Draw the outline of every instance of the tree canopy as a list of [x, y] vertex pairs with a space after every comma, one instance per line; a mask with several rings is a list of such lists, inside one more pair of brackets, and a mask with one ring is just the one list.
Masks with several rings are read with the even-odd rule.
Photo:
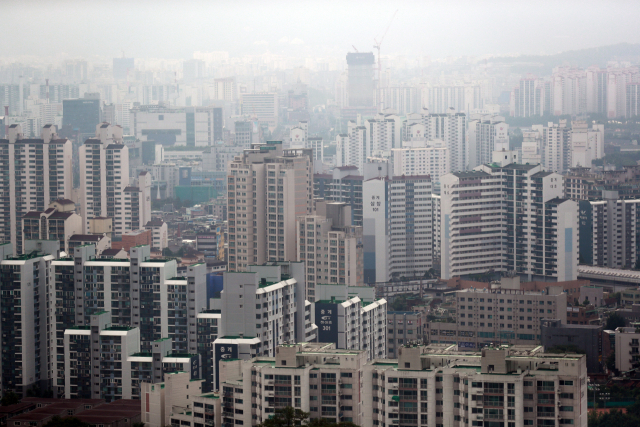
[[0, 401], [1, 405], [3, 406], [7, 406], [19, 403], [20, 401], [20, 397], [15, 393], [11, 391], [9, 391], [3, 395], [1, 400]]
[[607, 318], [605, 329], [608, 330], [614, 330], [619, 327], [623, 327], [626, 326], [626, 322], [624, 318], [618, 314], [617, 313], [613, 313]]

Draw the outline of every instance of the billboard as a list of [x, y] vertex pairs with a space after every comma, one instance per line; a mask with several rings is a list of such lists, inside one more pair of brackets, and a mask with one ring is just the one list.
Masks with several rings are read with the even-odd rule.
[[339, 328], [338, 327], [338, 304], [324, 303], [318, 302], [315, 306], [315, 322], [318, 328], [318, 341], [326, 343], [334, 343], [338, 345]]

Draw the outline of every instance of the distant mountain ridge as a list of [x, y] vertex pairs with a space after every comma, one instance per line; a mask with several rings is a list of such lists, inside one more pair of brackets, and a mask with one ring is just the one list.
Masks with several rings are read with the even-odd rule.
[[490, 62], [509, 63], [513, 64], [513, 72], [526, 72], [550, 74], [553, 68], [559, 66], [566, 64], [577, 67], [587, 67], [593, 65], [605, 67], [608, 61], [630, 61], [634, 63], [640, 62], [640, 44], [622, 43], [618, 44], [578, 50], [573, 50], [550, 55], [523, 55], [515, 57], [495, 57]]

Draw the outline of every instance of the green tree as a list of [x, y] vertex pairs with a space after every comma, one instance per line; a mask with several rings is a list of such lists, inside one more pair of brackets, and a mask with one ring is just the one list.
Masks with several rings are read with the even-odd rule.
[[607, 368], [611, 371], [614, 371], [615, 369], [615, 352], [612, 352], [607, 359], [605, 363]]
[[619, 327], [623, 327], [626, 326], [626, 322], [624, 318], [618, 314], [617, 313], [613, 313], [607, 318], [605, 329], [608, 330], [614, 330]]
[[65, 417], [63, 418], [59, 416], [54, 416], [49, 422], [44, 425], [44, 427], [90, 427], [90, 424], [83, 422], [77, 417]]
[[276, 410], [274, 415], [259, 425], [261, 427], [291, 427], [300, 426], [309, 418], [309, 413], [303, 411], [299, 409], [295, 409], [291, 407], [287, 407]]
[[324, 418], [318, 418], [309, 421], [306, 425], [306, 427], [358, 427], [357, 425], [351, 422], [342, 422], [336, 423], [332, 421], [328, 420]]
[[0, 402], [2, 406], [7, 406], [19, 403], [20, 401], [20, 397], [15, 393], [11, 391], [5, 393]]

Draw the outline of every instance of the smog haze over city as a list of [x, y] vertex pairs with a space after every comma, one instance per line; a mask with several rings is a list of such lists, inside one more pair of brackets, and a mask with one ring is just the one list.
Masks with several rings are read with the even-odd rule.
[[194, 51], [229, 51], [232, 56], [269, 53], [302, 56], [342, 55], [354, 46], [362, 51], [370, 50], [374, 37], [381, 35], [394, 11], [398, 10], [384, 44], [385, 55], [428, 55], [434, 58], [466, 55], [547, 54], [626, 42], [640, 42], [635, 20], [640, 12], [640, 3], [633, 1], [443, 1], [299, 1], [188, 1], [184, 2], [143, 0], [135, 1], [113, 0], [80, 1], [68, 0], [4, 0], [3, 5], [4, 26], [14, 37], [2, 50], [2, 56], [51, 56], [54, 46], [58, 55], [88, 58], [125, 54], [130, 57], [175, 59], [190, 58]]
[[623, 427], [640, 425], [640, 1], [489, 0], [357, 1], [0, 0], [3, 34], [0, 61], [0, 427]]

